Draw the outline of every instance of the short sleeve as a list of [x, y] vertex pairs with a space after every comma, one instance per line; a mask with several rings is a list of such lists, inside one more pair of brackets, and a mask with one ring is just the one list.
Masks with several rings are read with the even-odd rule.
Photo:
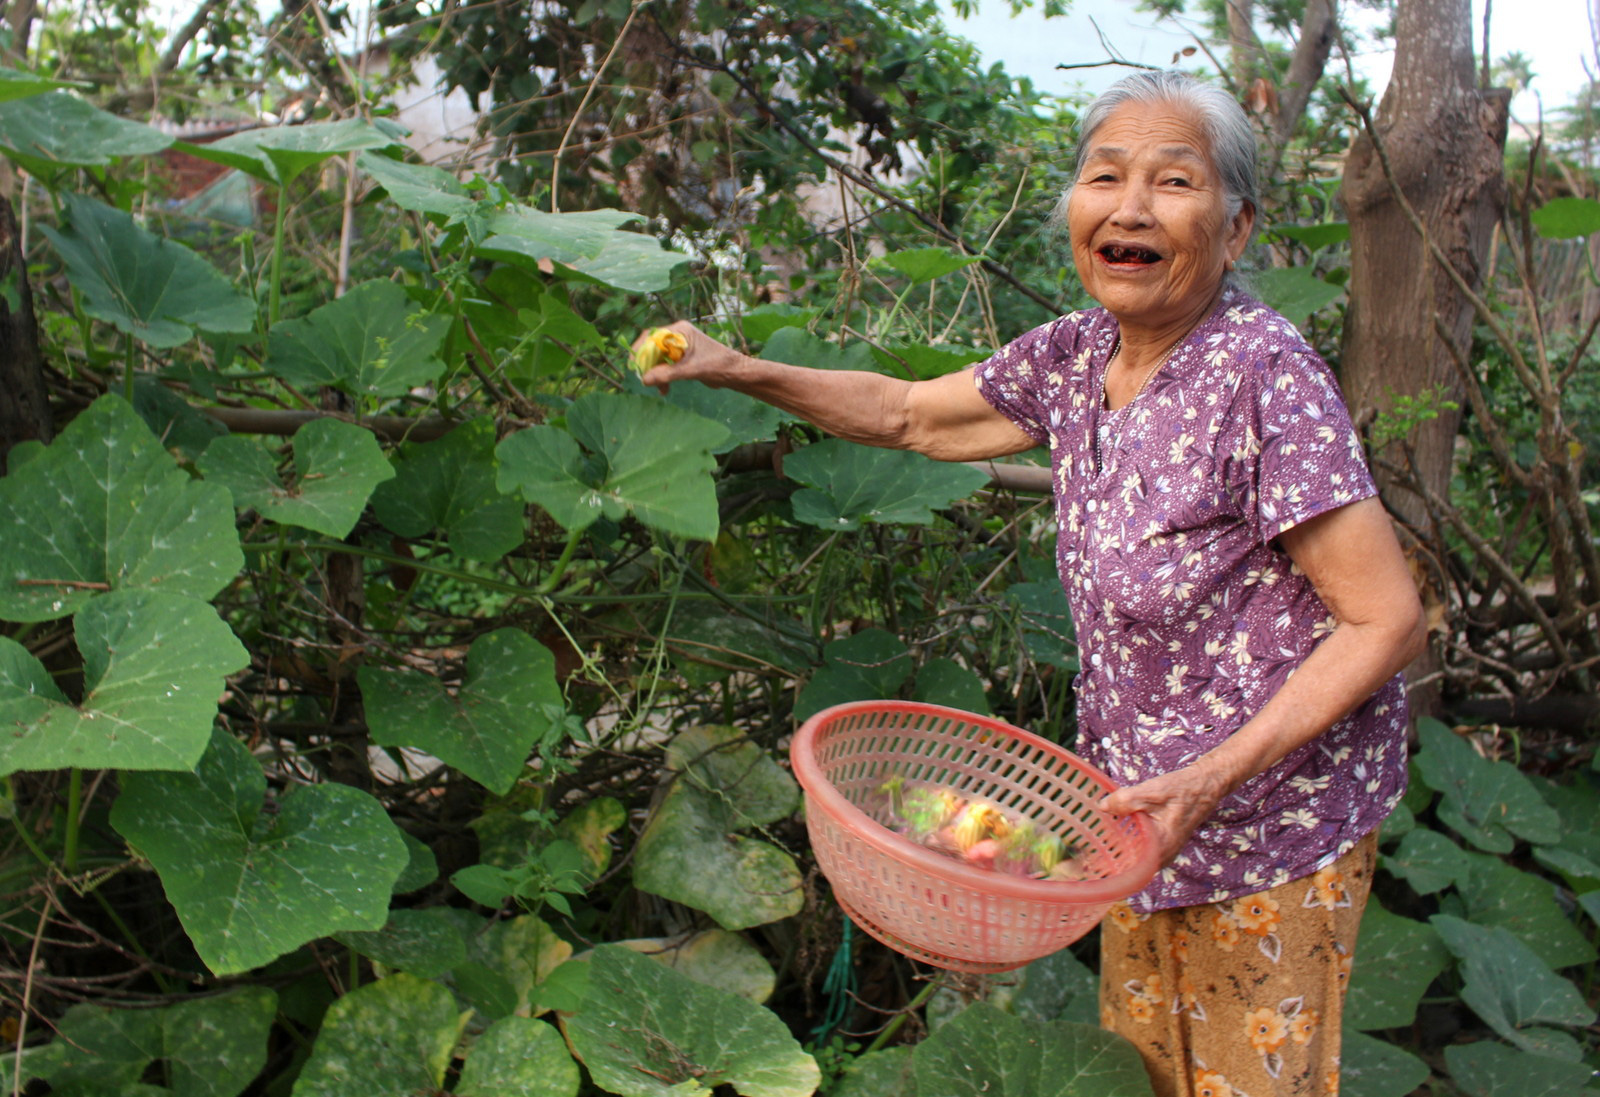
[[1326, 364], [1307, 347], [1267, 355], [1253, 368], [1253, 433], [1255, 437], [1254, 516], [1260, 543], [1268, 543], [1287, 530], [1318, 515], [1377, 494], [1360, 441], [1336, 381]]
[[974, 379], [979, 392], [985, 400], [1022, 429], [1038, 444], [1048, 444], [1050, 429], [1050, 393], [1059, 386], [1061, 376], [1077, 355], [1084, 313], [1073, 313], [1036, 328], [1009, 343], [989, 358], [973, 367]]

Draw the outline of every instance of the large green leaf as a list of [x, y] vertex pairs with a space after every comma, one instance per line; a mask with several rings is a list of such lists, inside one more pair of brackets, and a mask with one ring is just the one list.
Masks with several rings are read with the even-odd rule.
[[1338, 300], [1345, 292], [1343, 287], [1331, 284], [1317, 277], [1311, 267], [1298, 266], [1265, 270], [1252, 275], [1252, 285], [1262, 301], [1298, 327], [1303, 327], [1314, 313]]
[[1132, 1044], [1093, 1026], [1062, 1022], [1041, 1022], [1011, 1015], [980, 1001], [938, 1029], [916, 1048], [913, 1058], [919, 1094], [938, 1094], [942, 1097], [1130, 1097], [1151, 1097], [1153, 1092], [1141, 1058]]
[[440, 168], [430, 165], [409, 163], [370, 151], [364, 151], [357, 157], [357, 166], [385, 189], [392, 201], [403, 210], [437, 214], [452, 218], [463, 217], [478, 205], [455, 176]]
[[1406, 1097], [1429, 1078], [1430, 1072], [1428, 1065], [1417, 1057], [1391, 1043], [1348, 1029], [1342, 1034], [1340, 1064], [1340, 1097]]
[[907, 1045], [862, 1054], [851, 1061], [835, 1086], [829, 1090], [830, 1097], [919, 1097], [914, 1074], [914, 1049]]
[[290, 1092], [295, 1097], [413, 1097], [440, 1092], [457, 1041], [471, 1013], [458, 1011], [453, 996], [442, 985], [401, 973], [367, 985], [340, 998], [328, 1009], [310, 1056]]
[[1392, 914], [1374, 901], [1364, 910], [1347, 999], [1345, 1025], [1356, 1030], [1384, 1029], [1409, 1025], [1415, 1018], [1418, 1003], [1432, 981], [1449, 965], [1449, 954], [1438, 933], [1431, 926]]
[[1588, 1063], [1565, 1061], [1522, 1051], [1491, 1041], [1479, 1042], [1447, 1046], [1444, 1050], [1445, 1062], [1454, 1083], [1464, 1097], [1573, 1097], [1594, 1091], [1585, 1087], [1594, 1074]]
[[197, 332], [240, 334], [254, 330], [255, 306], [204, 259], [175, 240], [155, 235], [136, 224], [130, 215], [73, 192], [64, 194], [66, 222], [60, 229], [40, 226], [61, 256], [87, 313], [156, 348], [176, 347], [191, 340]]
[[740, 934], [713, 928], [684, 936], [627, 939], [616, 942], [669, 967], [700, 983], [726, 990], [757, 1003], [764, 1003], [775, 989], [776, 976], [772, 967], [756, 947]]
[[1587, 963], [1597, 958], [1595, 949], [1570, 920], [1557, 901], [1555, 886], [1547, 878], [1523, 871], [1501, 859], [1485, 855], [1463, 853], [1470, 867], [1458, 885], [1470, 921], [1478, 925], [1505, 928], [1522, 941], [1548, 966], [1558, 968]]
[[178, 142], [177, 147], [190, 155], [238, 169], [269, 182], [287, 184], [309, 169], [334, 156], [350, 152], [385, 147], [397, 142], [392, 134], [360, 119], [346, 119], [341, 121], [270, 127], [242, 132], [202, 145]]
[[[809, 665], [810, 653], [788, 633], [777, 628], [778, 618], [771, 623], [731, 611], [717, 602], [679, 602], [665, 626], [665, 640], [678, 668], [693, 686], [703, 686], [738, 672], [787, 675]], [[798, 632], [802, 627], [797, 622], [783, 621]]]
[[[552, 426], [535, 426], [514, 434], [499, 443], [499, 486], [502, 491], [516, 491], [546, 509], [565, 529], [582, 531], [602, 516], [617, 521], [631, 514], [647, 526], [680, 536], [709, 540], [716, 536], [718, 524], [712, 453], [728, 433], [723, 426], [654, 399], [641, 396], [590, 394], [578, 399], [567, 412], [567, 432]], [[579, 445], [594, 457], [587, 461]]]
[[1516, 837], [1537, 843], [1554, 843], [1560, 839], [1560, 821], [1557, 813], [1546, 805], [1528, 778], [1509, 762], [1494, 762], [1480, 756], [1467, 741], [1436, 720], [1424, 717], [1417, 723], [1421, 749], [1415, 761], [1421, 775], [1442, 797], [1438, 810], [1439, 818], [1480, 848], [1493, 853], [1510, 853]]
[[824, 649], [824, 664], [802, 690], [795, 706], [794, 718], [803, 721], [828, 707], [852, 701], [895, 698], [912, 669], [911, 653], [904, 643], [892, 634], [882, 629], [868, 628], [843, 639], [831, 642]]
[[554, 656], [544, 645], [518, 629], [501, 628], [476, 639], [468, 652], [466, 674], [458, 690], [452, 694], [436, 676], [413, 670], [389, 670], [363, 665], [357, 674], [373, 739], [381, 745], [415, 747], [433, 754], [497, 793], [504, 794], [523, 771], [533, 746], [554, 729], [564, 712], [562, 693], [554, 675]]
[[491, 417], [482, 417], [456, 427], [437, 441], [405, 446], [396, 462], [396, 477], [376, 490], [372, 499], [375, 517], [387, 528], [403, 537], [418, 538], [436, 529], [444, 530], [452, 551], [469, 559], [493, 562], [521, 544], [525, 536], [525, 505], [520, 499], [504, 495], [496, 488], [495, 425]]
[[1064, 949], [1034, 961], [1015, 971], [995, 978], [998, 983], [988, 1001], [1021, 1017], [1039, 1021], [1068, 1021], [1091, 1025], [1098, 1024], [1098, 975], [1069, 951]]
[[221, 437], [206, 448], [197, 464], [204, 475], [230, 489], [236, 508], [256, 510], [262, 517], [343, 539], [354, 527], [376, 485], [396, 476], [371, 431], [330, 417], [306, 422], [293, 436], [294, 475], [288, 484], [278, 474], [275, 461], [258, 442], [236, 436]]
[[1555, 239], [1568, 239], [1586, 236], [1600, 231], [1600, 203], [1590, 198], [1563, 196], [1551, 200], [1532, 213], [1530, 218], [1535, 229], [1543, 237]]
[[[670, 403], [705, 419], [722, 424], [728, 431], [728, 437], [714, 448], [715, 453], [725, 453], [740, 445], [773, 439], [785, 416], [777, 408], [731, 389], [710, 387], [694, 381], [681, 381], [671, 385], [665, 399]], [[637, 382], [630, 374], [630, 385]]]
[[277, 1009], [277, 996], [268, 988], [251, 986], [220, 995], [180, 1001], [158, 1009], [112, 1009], [86, 1004], [75, 1005], [59, 1020], [57, 1039], [46, 1049], [25, 1058], [23, 1076], [47, 1079], [55, 1094], [66, 1096], [126, 1092], [160, 1061], [169, 1089], [157, 1091], [185, 1097], [237, 1097], [266, 1065], [269, 1036]]
[[1035, 577], [1030, 574], [1030, 581], [1010, 585], [1006, 591], [1006, 600], [1017, 608], [1023, 642], [1030, 657], [1037, 662], [1062, 668], [1075, 673], [1078, 669], [1078, 651], [1069, 608], [1061, 582], [1055, 575], [1053, 562], [1039, 564], [1031, 567], [1025, 562], [1027, 571], [1048, 573]]
[[[599, 1087], [626, 1097], [675, 1097], [686, 1092], [707, 1094], [723, 1084], [744, 1097], [811, 1097], [821, 1079], [815, 1061], [805, 1053], [777, 1015], [736, 995], [701, 984], [620, 946], [607, 945], [597, 948], [591, 961], [590, 988], [580, 1010], [564, 1022], [569, 1041]], [[692, 1081], [702, 1088], [687, 1090], [673, 1088]]]
[[1470, 863], [1468, 854], [1452, 840], [1440, 832], [1425, 828], [1411, 830], [1403, 835], [1395, 852], [1384, 854], [1380, 863], [1389, 873], [1407, 881], [1419, 895], [1433, 894], [1466, 877]]
[[385, 398], [403, 395], [416, 387], [431, 384], [444, 371], [444, 363], [435, 355], [451, 323], [447, 315], [427, 312], [409, 300], [402, 287], [384, 278], [363, 283], [303, 318], [279, 323], [270, 332], [265, 369], [290, 383], [310, 387], [329, 385], [352, 395]]
[[487, 226], [492, 235], [480, 246], [480, 251], [501, 257], [528, 260], [554, 260], [565, 264], [599, 257], [622, 225], [639, 220], [641, 215], [617, 210], [598, 210], [563, 213], [550, 213], [522, 205], [515, 205], [487, 215]]
[[794, 813], [799, 803], [798, 787], [765, 751], [726, 728], [702, 727], [680, 733], [669, 750], [668, 767], [675, 775], [665, 797], [655, 808], [636, 846], [634, 882], [638, 888], [707, 912], [726, 929], [737, 930], [797, 914], [803, 903], [800, 874], [791, 855], [767, 842], [742, 835], [737, 831], [770, 823]]
[[928, 661], [917, 673], [913, 696], [915, 700], [987, 715], [991, 713], [982, 680], [972, 671], [954, 660], [947, 658], [937, 658]]
[[70, 614], [104, 590], [148, 588], [209, 601], [244, 565], [229, 494], [219, 486], [195, 482], [181, 470], [128, 404], [117, 396], [103, 396], [73, 420], [56, 440], [33, 459], [0, 480], [0, 618], [16, 621], [46, 621]]
[[664, 249], [654, 236], [630, 231], [618, 231], [610, 234], [599, 255], [560, 262], [569, 270], [585, 280], [636, 293], [652, 293], [670, 288], [672, 272], [691, 258], [688, 254]]
[[200, 758], [209, 741], [225, 676], [247, 665], [248, 655], [212, 607], [193, 599], [145, 591], [107, 594], [81, 609], [74, 622], [75, 637], [82, 656], [85, 694], [78, 706], [65, 699], [42, 664], [12, 639], [0, 637], [0, 724], [9, 730], [0, 742], [0, 773], [73, 767], [133, 770], [190, 770]]
[[828, 439], [785, 457], [784, 473], [807, 487], [791, 496], [795, 519], [829, 530], [855, 530], [865, 522], [931, 524], [934, 510], [944, 509], [988, 483], [988, 475], [966, 465], [939, 462], [918, 453], [864, 446], [838, 439]]
[[513, 1016], [497, 1021], [475, 1041], [455, 1090], [458, 1097], [576, 1097], [581, 1083], [579, 1070], [558, 1031], [545, 1021]]
[[[51, 91], [22, 98], [4, 96], [8, 101], [0, 102], [0, 147], [8, 157], [38, 176], [49, 179], [61, 168], [110, 164], [116, 158], [153, 154], [173, 144], [173, 139], [152, 127], [102, 111], [67, 91]], [[9, 79], [1, 85], [9, 90], [19, 85]]]
[[337, 940], [369, 959], [392, 969], [405, 971], [422, 978], [437, 978], [467, 961], [466, 947], [460, 928], [442, 908], [412, 909], [393, 909], [386, 924], [377, 931], [354, 931], [332, 934]]
[[1539, 1027], [1544, 1025], [1585, 1026], [1594, 1022], [1595, 1014], [1574, 985], [1553, 972], [1527, 945], [1503, 928], [1478, 926], [1441, 913], [1430, 920], [1450, 950], [1459, 959], [1464, 980], [1461, 999], [1501, 1036], [1534, 1054], [1552, 1054], [1559, 1058], [1577, 1059], [1579, 1048], [1568, 1034]]
[[51, 90], [76, 87], [82, 88], [91, 86], [82, 82], [58, 80], [43, 77], [31, 72], [0, 66], [0, 103], [38, 95]]
[[507, 981], [514, 1009], [524, 1014], [541, 1010], [540, 992], [543, 985], [572, 955], [573, 947], [540, 918], [531, 914], [492, 922], [468, 940], [468, 958], [497, 973]]
[[924, 283], [982, 261], [982, 257], [973, 255], [959, 255], [944, 247], [931, 246], [890, 252], [872, 259], [870, 266], [891, 269], [907, 277], [913, 285]]
[[325, 784], [297, 789], [276, 803], [276, 812], [264, 811], [266, 780], [260, 765], [239, 740], [219, 731], [193, 774], [127, 774], [110, 816], [113, 827], [155, 865], [168, 897], [202, 960], [217, 974], [235, 974], [263, 964], [305, 942], [336, 931], [377, 929], [387, 921], [390, 892], [409, 858], [405, 843], [380, 804], [368, 794], [344, 785]]

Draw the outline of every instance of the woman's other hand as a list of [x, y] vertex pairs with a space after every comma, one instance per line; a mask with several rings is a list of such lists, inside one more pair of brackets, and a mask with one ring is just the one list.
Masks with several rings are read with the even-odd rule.
[[1101, 803], [1102, 809], [1114, 816], [1124, 816], [1136, 811], [1145, 811], [1155, 825], [1161, 852], [1160, 863], [1165, 866], [1178, 854], [1195, 830], [1213, 813], [1228, 789], [1228, 782], [1203, 764], [1195, 764], [1110, 793]]
[[673, 381], [694, 380], [712, 387], [728, 387], [733, 385], [741, 365], [748, 360], [746, 356], [707, 335], [689, 322], [680, 320], [659, 329], [646, 330], [633, 342], [632, 349], [634, 353], [650, 342], [656, 330], [676, 333], [684, 338], [687, 345], [677, 362], [663, 362], [645, 371], [640, 378], [644, 384], [655, 387], [664, 393]]

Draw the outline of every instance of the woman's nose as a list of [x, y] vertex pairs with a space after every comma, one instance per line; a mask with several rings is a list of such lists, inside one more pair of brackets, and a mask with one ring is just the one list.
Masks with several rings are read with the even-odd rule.
[[1150, 196], [1147, 188], [1136, 185], [1127, 185], [1121, 189], [1112, 217], [1113, 223], [1122, 227], [1143, 227], [1151, 222], [1151, 209]]

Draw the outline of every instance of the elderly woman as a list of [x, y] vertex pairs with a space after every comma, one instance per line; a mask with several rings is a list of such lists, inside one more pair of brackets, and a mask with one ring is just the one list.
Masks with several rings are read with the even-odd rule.
[[1049, 446], [1059, 532], [1056, 558], [1081, 643], [1078, 751], [1124, 786], [1103, 801], [1108, 812], [1148, 812], [1163, 842], [1163, 867], [1147, 889], [1113, 909], [1102, 929], [1101, 1023], [1137, 1044], [1161, 1097], [1302, 1096], [1337, 1093], [1342, 998], [1376, 856], [1376, 829], [1404, 792], [1406, 711], [1399, 671], [1420, 650], [1422, 608], [1336, 385], [1325, 365], [1288, 322], [1232, 285], [1230, 272], [1250, 238], [1255, 216], [1255, 140], [1243, 111], [1222, 92], [1175, 73], [1143, 73], [1123, 79], [1084, 113], [1074, 183], [1063, 201], [1075, 265], [1097, 308], [1070, 314], [1024, 335], [969, 372], [913, 384], [872, 374], [808, 370], [746, 357], [679, 322], [688, 353], [644, 377], [653, 386], [688, 378], [749, 393], [854, 441], [967, 462]]

